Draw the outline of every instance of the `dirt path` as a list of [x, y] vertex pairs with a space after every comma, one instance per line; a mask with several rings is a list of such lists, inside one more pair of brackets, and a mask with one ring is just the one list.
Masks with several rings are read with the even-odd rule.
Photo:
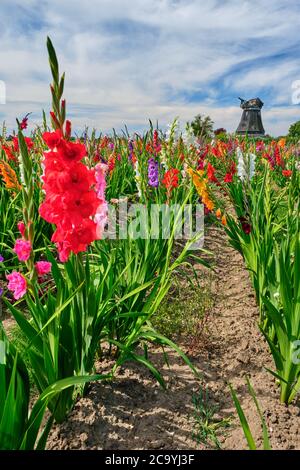
[[[246, 448], [245, 440], [234, 410], [227, 383], [231, 382], [238, 394], [254, 435], [260, 444], [261, 430], [255, 407], [249, 396], [245, 382], [244, 373], [249, 376], [267, 420], [273, 449], [300, 448], [299, 421], [299, 406], [285, 407], [279, 404], [278, 389], [272, 376], [264, 370], [264, 366], [273, 367], [269, 352], [257, 326], [258, 311], [248, 275], [241, 256], [228, 246], [224, 232], [216, 227], [209, 227], [206, 236], [206, 247], [215, 254], [215, 275], [213, 286], [214, 307], [210, 313], [205, 339], [197, 349], [193, 348], [192, 360], [202, 373], [213, 403], [220, 408], [218, 415], [220, 419], [231, 417], [231, 425], [220, 439], [223, 449], [237, 449]], [[167, 392], [162, 390], [144, 368], [131, 364], [120, 370], [116, 380], [112, 384], [97, 383], [93, 384], [88, 395], [77, 403], [67, 422], [54, 428], [49, 440], [48, 449], [203, 449], [204, 445], [199, 445], [192, 439], [193, 421], [192, 395], [199, 389], [199, 383], [174, 352], [170, 352], [170, 368], [165, 365], [160, 351], [153, 349], [152, 360], [164, 373], [168, 386]], [[100, 373], [106, 364], [98, 364]]]
[[[295, 406], [286, 407], [279, 404], [279, 389], [276, 385], [275, 380], [264, 368], [274, 368], [267, 344], [259, 331], [257, 323], [259, 314], [250, 280], [242, 258], [235, 250], [228, 245], [224, 233], [212, 226], [207, 241], [207, 246], [216, 256], [215, 306], [212, 313], [211, 326], [212, 335], [210, 345], [211, 351], [209, 362], [205, 362], [208, 386], [212, 390], [214, 397], [221, 407], [221, 416], [229, 415], [233, 413], [232, 401], [226, 383], [230, 382], [237, 392], [253, 433], [257, 441], [261, 444], [261, 429], [255, 406], [249, 395], [246, 385], [244, 375], [248, 375], [254, 388], [266, 418], [273, 449], [300, 448], [300, 437], [298, 433], [299, 422], [299, 408]], [[245, 447], [245, 440], [237, 419], [236, 419], [223, 442], [223, 449], [239, 449]]]

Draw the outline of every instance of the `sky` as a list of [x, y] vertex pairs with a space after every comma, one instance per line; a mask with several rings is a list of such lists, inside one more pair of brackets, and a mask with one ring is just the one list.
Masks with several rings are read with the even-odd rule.
[[21, 118], [30, 111], [30, 126], [41, 123], [42, 109], [50, 113], [50, 95], [49, 84], [51, 80], [46, 47], [46, 36], [50, 36], [57, 52], [61, 70], [66, 72], [65, 93], [68, 115], [76, 131], [81, 132], [86, 125], [103, 132], [110, 132], [113, 127], [119, 132], [126, 125], [131, 132], [147, 129], [149, 119], [164, 127], [178, 115], [182, 126], [199, 113], [212, 116], [216, 128], [223, 127], [232, 132], [237, 128], [241, 115], [238, 97], [247, 98], [260, 97], [264, 103], [262, 117], [266, 132], [273, 135], [285, 135], [291, 123], [300, 120], [300, 104], [292, 104], [293, 82], [300, 79], [300, 2], [296, 0], [281, 1], [277, 0], [88, 0], [0, 0], [0, 81], [6, 84], [6, 104], [0, 104], [0, 122], [5, 120], [10, 131], [15, 125], [15, 117]]

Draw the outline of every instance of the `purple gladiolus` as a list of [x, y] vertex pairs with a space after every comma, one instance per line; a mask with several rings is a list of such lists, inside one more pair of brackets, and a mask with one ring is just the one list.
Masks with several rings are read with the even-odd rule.
[[4, 261], [4, 257], [0, 254], [0, 263]]
[[128, 147], [130, 152], [133, 152], [134, 148], [132, 139], [131, 141], [130, 139], [128, 142]]
[[129, 160], [131, 161], [133, 156], [134, 148], [132, 140], [129, 140], [128, 142], [129, 156]]
[[158, 187], [159, 183], [158, 166], [158, 162], [153, 159], [155, 158], [150, 158], [148, 161], [148, 184], [153, 187]]

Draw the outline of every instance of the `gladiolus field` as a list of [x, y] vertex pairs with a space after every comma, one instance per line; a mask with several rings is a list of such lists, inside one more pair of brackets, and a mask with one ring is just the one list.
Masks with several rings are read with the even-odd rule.
[[49, 92], [50, 115], [43, 114], [40, 124], [29, 134], [27, 127], [30, 114], [17, 120], [14, 135], [8, 135], [4, 124], [0, 140], [0, 450], [78, 449], [195, 449], [277, 449], [300, 448], [299, 421], [300, 361], [300, 163], [299, 143], [288, 139], [249, 138], [218, 132], [212, 140], [198, 139], [188, 132], [182, 132], [175, 118], [166, 134], [151, 122], [145, 134], [102, 134], [100, 130], [89, 130], [79, 136], [74, 133], [64, 92], [69, 80], [61, 70], [53, 44], [48, 37], [47, 48], [52, 79]]

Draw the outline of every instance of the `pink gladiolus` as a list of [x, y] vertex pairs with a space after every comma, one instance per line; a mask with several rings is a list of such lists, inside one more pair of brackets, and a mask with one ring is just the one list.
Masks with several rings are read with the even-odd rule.
[[26, 261], [30, 258], [32, 247], [30, 241], [29, 241], [22, 239], [17, 239], [15, 244], [14, 251], [17, 254], [19, 261]]
[[39, 277], [43, 276], [47, 274], [51, 271], [52, 264], [50, 262], [44, 261], [40, 261], [35, 264], [36, 271]]
[[27, 287], [27, 283], [25, 277], [21, 274], [15, 271], [14, 270], [11, 274], [7, 275], [7, 280], [9, 281], [8, 286], [7, 286], [9, 290], [13, 292], [14, 297], [15, 301], [23, 297], [26, 293]]
[[105, 199], [106, 179], [106, 174], [108, 169], [108, 165], [104, 163], [98, 163], [95, 168], [95, 178], [97, 183], [96, 186], [96, 190], [98, 199], [103, 200]]
[[95, 168], [96, 190], [97, 196], [100, 203], [97, 209], [94, 219], [97, 225], [96, 232], [97, 238], [100, 239], [102, 238], [103, 232], [107, 222], [108, 214], [108, 207], [107, 203], [105, 199], [106, 179], [105, 178], [109, 166], [103, 163], [98, 163]]
[[64, 242], [57, 242], [59, 257], [60, 262], [64, 263], [68, 261], [71, 251], [71, 249], [70, 244], [66, 241], [62, 241]]
[[97, 225], [96, 230], [97, 239], [101, 239], [103, 235], [104, 230], [107, 223], [108, 217], [108, 207], [106, 202], [105, 201], [101, 204], [100, 204], [95, 215], [94, 219]]

